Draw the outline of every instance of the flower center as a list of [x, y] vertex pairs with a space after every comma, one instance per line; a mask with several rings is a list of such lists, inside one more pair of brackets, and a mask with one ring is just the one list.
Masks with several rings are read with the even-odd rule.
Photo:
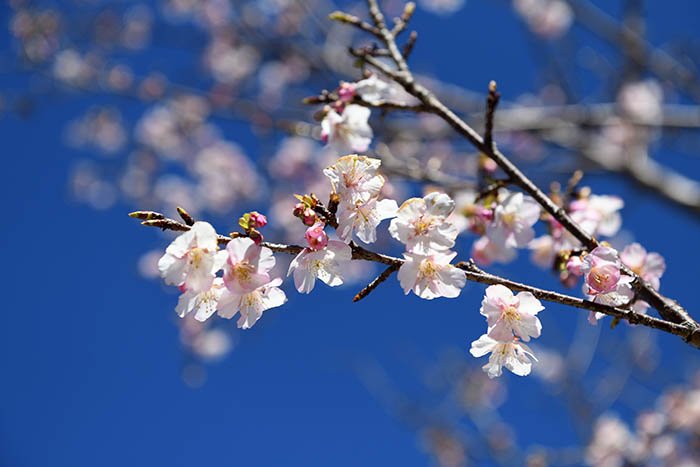
[[437, 269], [434, 264], [431, 260], [424, 260], [421, 264], [419, 269], [419, 273], [422, 278], [431, 278], [437, 273]]
[[510, 321], [519, 321], [520, 319], [520, 315], [518, 311], [517, 307], [510, 305], [506, 305], [503, 309], [503, 315], [505, 320]]
[[190, 266], [195, 269], [199, 267], [206, 253], [206, 250], [198, 247], [195, 247], [189, 251], [188, 256]]

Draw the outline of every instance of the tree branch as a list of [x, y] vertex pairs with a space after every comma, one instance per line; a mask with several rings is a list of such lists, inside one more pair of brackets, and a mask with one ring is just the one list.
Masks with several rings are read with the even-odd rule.
[[[700, 348], [700, 333], [697, 329], [681, 324], [671, 322], [617, 307], [613, 307], [571, 296], [515, 282], [505, 278], [488, 273], [480, 269], [471, 261], [457, 263], [455, 266], [463, 270], [467, 280], [489, 285], [500, 284], [505, 286], [514, 291], [524, 291], [532, 293], [536, 298], [546, 301], [565, 305], [580, 309], [602, 313], [635, 324], [641, 325], [675, 335], [682, 338], [693, 347]], [[351, 242], [352, 259], [375, 262], [389, 266], [386, 270], [359, 293], [355, 296], [354, 301], [360, 300], [399, 269], [403, 263], [403, 259], [374, 252]], [[158, 227], [164, 230], [188, 231], [190, 226], [172, 219], [167, 218], [159, 213], [152, 213], [163, 217], [159, 219], [142, 221], [142, 225]], [[272, 252], [296, 255], [305, 249], [301, 246], [262, 242], [261, 246], [268, 247]], [[217, 239], [220, 244], [225, 245], [234, 238], [245, 234], [235, 233], [230, 236], [218, 235]], [[131, 217], [139, 218], [134, 212]]]

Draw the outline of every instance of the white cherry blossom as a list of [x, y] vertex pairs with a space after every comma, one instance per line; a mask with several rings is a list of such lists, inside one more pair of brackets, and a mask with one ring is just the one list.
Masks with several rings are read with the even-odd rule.
[[398, 210], [396, 218], [392, 220], [389, 230], [393, 237], [406, 245], [406, 250], [415, 253], [425, 255], [438, 251], [445, 251], [454, 246], [459, 230], [455, 225], [445, 219], [454, 211], [454, 202], [447, 194], [434, 192], [422, 198], [411, 198], [405, 201]]
[[453, 298], [458, 296], [466, 283], [466, 278], [463, 271], [450, 264], [457, 254], [453, 252], [448, 254], [438, 252], [428, 255], [413, 253], [404, 253], [405, 260], [398, 272], [398, 278], [406, 295], [411, 291], [419, 297], [430, 300], [439, 297]]
[[261, 286], [270, 282], [269, 271], [275, 266], [275, 259], [272, 252], [269, 248], [258, 246], [251, 238], [234, 238], [227, 245], [228, 258], [224, 267], [224, 274], [223, 279], [226, 286], [232, 293], [241, 295], [250, 292]]
[[338, 159], [336, 163], [326, 168], [323, 172], [330, 180], [332, 185], [333, 191], [339, 195], [341, 199], [341, 204], [354, 204], [359, 201], [364, 202], [374, 197], [377, 197], [385, 181], [383, 177], [377, 174], [377, 170], [381, 164], [380, 160], [370, 157], [351, 154]]
[[186, 289], [179, 299], [176, 307], [176, 311], [179, 317], [184, 318], [190, 312], [195, 311], [194, 318], [198, 321], [203, 322], [213, 315], [217, 309], [220, 299], [226, 288], [222, 279], [217, 277], [209, 290], [202, 292], [196, 292]]
[[351, 152], [362, 152], [366, 151], [371, 143], [373, 135], [372, 129], [368, 122], [371, 112], [369, 108], [359, 105], [351, 104], [344, 107], [340, 114], [330, 107], [327, 111], [321, 123], [322, 130], [321, 134], [322, 140], [335, 149], [339, 154]]
[[376, 241], [376, 228], [382, 220], [395, 217], [398, 210], [398, 206], [395, 200], [387, 199], [379, 201], [375, 198], [371, 198], [370, 200], [365, 202], [359, 201], [354, 204], [340, 204], [337, 214], [338, 226], [337, 232], [340, 239], [347, 243], [351, 240], [354, 233], [363, 243], [372, 243]]
[[624, 248], [619, 256], [621, 261], [635, 273], [651, 285], [653, 288], [658, 290], [660, 286], [660, 279], [665, 271], [665, 259], [659, 254], [654, 252], [650, 253], [638, 243], [632, 243]]
[[497, 205], [494, 211], [494, 217], [493, 221], [487, 228], [487, 235], [494, 243], [501, 244], [509, 247], [518, 248], [526, 247], [530, 241], [534, 238], [534, 233], [533, 226], [539, 218], [540, 214], [540, 207], [534, 199], [519, 192], [514, 193], [509, 193], [502, 202]]
[[276, 278], [266, 284], [261, 286], [250, 292], [243, 294], [234, 294], [227, 290], [223, 292], [218, 305], [218, 315], [224, 318], [231, 319], [240, 311], [240, 316], [237, 322], [237, 327], [243, 329], [249, 329], [259, 320], [264, 311], [283, 305], [287, 300], [285, 293], [279, 287], [282, 283], [282, 279]]
[[541, 330], [541, 324], [536, 315], [544, 309], [540, 301], [529, 292], [521, 292], [516, 295], [504, 285], [490, 285], [486, 290], [480, 311], [481, 314], [487, 318], [488, 326], [488, 335], [492, 338], [499, 341], [511, 341], [514, 335], [526, 342], [532, 337], [536, 338], [540, 336]]
[[318, 250], [314, 250], [310, 248], [306, 248], [299, 253], [292, 261], [289, 266], [288, 275], [293, 274], [295, 285], [297, 289], [300, 293], [309, 293], [313, 290], [317, 278], [330, 286], [338, 286], [343, 284], [343, 275], [342, 270], [351, 261], [352, 255], [352, 249], [346, 244], [340, 241], [330, 240], [325, 248]]
[[195, 222], [190, 230], [178, 236], [167, 248], [165, 253], [158, 262], [158, 269], [167, 284], [178, 286], [184, 285], [185, 289], [193, 293], [203, 292], [210, 289], [214, 280], [216, 272], [220, 270], [226, 260], [227, 255], [225, 251], [218, 251], [217, 234], [213, 227], [208, 222]]
[[356, 83], [354, 87], [355, 94], [360, 96], [365, 102], [372, 104], [377, 104], [384, 102], [391, 101], [397, 94], [397, 88], [390, 83], [379, 78], [376, 74], [372, 74], [371, 76]]
[[477, 340], [472, 342], [470, 352], [474, 357], [480, 357], [490, 353], [489, 362], [485, 365], [482, 368], [490, 378], [501, 376], [503, 366], [515, 374], [521, 376], [525, 376], [530, 373], [532, 365], [532, 360], [537, 361], [532, 350], [526, 345], [520, 342], [515, 338], [501, 342], [490, 337], [486, 333]]

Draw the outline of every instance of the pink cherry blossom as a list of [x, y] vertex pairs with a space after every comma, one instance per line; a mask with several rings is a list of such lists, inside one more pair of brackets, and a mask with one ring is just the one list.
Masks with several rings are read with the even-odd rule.
[[500, 263], [508, 263], [515, 259], [517, 253], [515, 249], [502, 244], [494, 243], [488, 236], [484, 236], [473, 242], [471, 253], [472, 258], [478, 263], [482, 265], [488, 265], [495, 262]]
[[525, 247], [534, 237], [534, 231], [532, 227], [537, 221], [540, 215], [540, 207], [535, 200], [530, 197], [518, 192], [519, 193], [509, 193], [502, 202], [497, 205], [494, 211], [494, 217], [493, 221], [487, 228], [487, 236], [495, 243], [515, 248], [520, 247]]
[[623, 208], [624, 203], [620, 197], [604, 195], [591, 195], [590, 197], [577, 200], [571, 203], [569, 207], [571, 218], [585, 231], [591, 235], [597, 235], [610, 237], [615, 235], [620, 229], [622, 222], [619, 210]]
[[439, 297], [453, 298], [458, 296], [466, 283], [466, 278], [463, 271], [450, 264], [457, 254], [453, 252], [448, 254], [442, 253], [435, 253], [428, 255], [423, 255], [415, 253], [404, 253], [405, 260], [398, 272], [398, 279], [406, 295], [412, 290], [417, 296], [426, 299], [433, 299]]
[[382, 162], [377, 159], [351, 154], [338, 159], [336, 163], [326, 168], [323, 172], [330, 180], [332, 185], [333, 191], [340, 196], [340, 203], [353, 205], [358, 202], [365, 202], [372, 198], [377, 197], [385, 181], [383, 177], [376, 172]]
[[480, 312], [487, 318], [488, 326], [488, 335], [492, 338], [499, 341], [510, 341], [514, 335], [526, 342], [532, 337], [536, 338], [540, 336], [541, 330], [541, 324], [536, 315], [544, 309], [539, 300], [529, 292], [521, 292], [514, 296], [511, 290], [502, 285], [491, 285], [486, 290]]
[[348, 103], [352, 101], [355, 95], [356, 86], [355, 83], [341, 82], [337, 92], [341, 102], [344, 103]]
[[305, 237], [310, 248], [314, 250], [318, 250], [322, 249], [326, 247], [328, 243], [328, 236], [324, 230], [325, 224], [321, 223], [317, 223], [310, 227], [306, 230]]
[[651, 285], [653, 288], [658, 290], [660, 286], [660, 279], [665, 271], [665, 260], [659, 253], [647, 253], [646, 249], [642, 247], [639, 243], [634, 243], [625, 247], [620, 254], [620, 260], [636, 274]]
[[359, 201], [354, 204], [340, 204], [337, 215], [338, 225], [337, 233], [340, 239], [347, 243], [351, 241], [354, 233], [363, 243], [372, 243], [376, 241], [376, 228], [382, 220], [395, 217], [398, 210], [398, 206], [395, 200], [387, 199], [379, 201], [374, 197], [365, 202]]
[[317, 278], [330, 286], [337, 286], [343, 284], [343, 270], [351, 260], [352, 256], [352, 249], [346, 244], [340, 241], [330, 240], [326, 247], [320, 250], [313, 250], [309, 248], [305, 248], [294, 258], [290, 264], [288, 272], [288, 276], [293, 274], [296, 288], [301, 293], [310, 293], [313, 289]]
[[228, 290], [224, 291], [219, 301], [218, 310], [219, 316], [228, 319], [234, 317], [236, 313], [240, 312], [240, 317], [237, 323], [237, 327], [243, 329], [249, 329], [259, 320], [264, 311], [283, 305], [287, 300], [285, 293], [279, 287], [282, 283], [281, 279], [277, 278], [257, 288], [250, 292], [242, 294], [236, 294], [232, 293]]
[[[592, 294], [587, 295], [588, 299], [595, 302], [610, 306], [618, 307], [629, 304], [634, 298], [634, 291], [632, 287], [633, 277], [625, 275], [621, 275], [613, 290], [604, 293]], [[596, 324], [596, 322], [607, 315], [590, 311], [588, 321], [592, 324]], [[642, 312], [645, 308], [645, 302], [637, 302], [632, 308], [633, 311]], [[590, 292], [590, 288], [586, 284], [584, 287], [584, 293]]]
[[584, 274], [583, 271], [584, 263], [580, 256], [576, 255], [575, 256], [571, 256], [567, 262], [566, 266], [566, 270], [567, 270], [569, 274], [580, 277]]
[[224, 267], [224, 274], [223, 279], [228, 289], [235, 294], [244, 294], [252, 291], [265, 284], [270, 282], [269, 271], [275, 266], [275, 259], [270, 249], [258, 245], [249, 238], [234, 238], [227, 244], [228, 259]]
[[434, 192], [422, 198], [411, 198], [405, 201], [399, 209], [396, 218], [392, 220], [389, 230], [393, 237], [406, 245], [406, 250], [415, 253], [425, 255], [438, 251], [445, 251], [453, 247], [459, 231], [457, 227], [446, 219], [454, 209], [454, 202], [447, 194]]
[[368, 122], [371, 112], [369, 108], [354, 104], [349, 104], [344, 108], [340, 114], [331, 108], [328, 108], [326, 114], [321, 123], [322, 130], [321, 134], [322, 140], [335, 149], [340, 154], [346, 154], [350, 152], [362, 152], [366, 151], [371, 143], [373, 136], [372, 129]]
[[526, 376], [531, 372], [532, 360], [537, 361], [532, 350], [526, 345], [522, 343], [515, 337], [503, 342], [494, 339], [485, 334], [477, 340], [472, 342], [470, 352], [474, 357], [480, 357], [490, 353], [489, 362], [485, 365], [482, 368], [491, 379], [502, 375], [502, 367], [505, 367], [515, 374], [521, 376]]
[[582, 271], [585, 275], [586, 293], [592, 295], [604, 294], [615, 291], [621, 276], [620, 263], [617, 255], [617, 251], [612, 248], [603, 246], [599, 246], [589, 253], [583, 259]]
[[195, 311], [194, 318], [198, 321], [202, 322], [209, 318], [216, 311], [221, 296], [226, 289], [223, 280], [217, 277], [214, 280], [210, 289], [203, 292], [196, 292], [186, 289], [179, 299], [176, 307], [176, 311], [179, 317], [184, 318], [190, 312]]
[[193, 293], [205, 292], [211, 288], [216, 272], [220, 270], [226, 260], [227, 255], [225, 251], [219, 251], [216, 232], [210, 224], [205, 222], [196, 222], [190, 230], [178, 236], [167, 248], [165, 253], [158, 262], [158, 268], [166, 283], [178, 286], [183, 285], [185, 289]]

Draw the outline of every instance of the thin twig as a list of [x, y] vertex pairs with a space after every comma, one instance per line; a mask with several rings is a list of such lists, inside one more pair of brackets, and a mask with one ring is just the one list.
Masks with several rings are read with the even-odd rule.
[[398, 270], [400, 266], [397, 264], [392, 264], [386, 268], [386, 269], [364, 288], [359, 292], [357, 293], [353, 299], [353, 302], [356, 302], [366, 297], [383, 282], [387, 280], [391, 275], [394, 272]]
[[487, 100], [487, 105], [485, 117], [485, 123], [484, 142], [486, 146], [493, 147], [493, 132], [495, 111], [500, 98], [500, 93], [497, 92], [496, 82], [492, 80], [489, 84], [489, 90]]

